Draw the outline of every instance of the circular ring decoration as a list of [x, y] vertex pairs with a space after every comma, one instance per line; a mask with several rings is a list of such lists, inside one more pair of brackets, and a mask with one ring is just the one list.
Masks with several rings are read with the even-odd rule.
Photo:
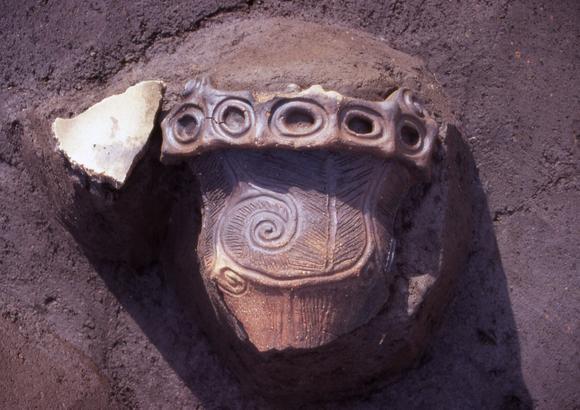
[[221, 290], [230, 294], [233, 296], [238, 296], [243, 294], [247, 289], [247, 284], [246, 280], [242, 278], [239, 274], [232, 269], [228, 268], [223, 268], [214, 278], [218, 286]]
[[270, 126], [277, 134], [287, 137], [295, 137], [295, 138], [312, 136], [322, 129], [325, 125], [327, 121], [327, 115], [324, 109], [315, 102], [303, 99], [294, 99], [292, 100], [284, 100], [276, 105], [271, 119]]
[[203, 112], [197, 105], [188, 105], [183, 107], [174, 115], [172, 127], [172, 133], [176, 141], [181, 144], [187, 144], [195, 141], [198, 137], [203, 126], [204, 116]]
[[379, 138], [383, 135], [382, 116], [376, 111], [370, 108], [362, 106], [352, 106], [344, 109], [344, 110], [340, 117], [341, 119], [340, 125], [342, 130], [350, 135], [360, 139], [365, 139], [370, 140]]
[[247, 101], [236, 98], [226, 98], [219, 103], [214, 112], [213, 117], [215, 121], [215, 125], [217, 129], [227, 136], [233, 138], [239, 138], [248, 132], [255, 122], [254, 111], [252, 107]]
[[298, 213], [295, 205], [291, 199], [283, 197], [277, 197], [265, 194], [244, 199], [228, 210], [222, 225], [220, 236], [225, 249], [235, 261], [248, 253], [259, 252], [273, 253], [282, 252], [291, 243], [297, 232], [298, 222]]
[[403, 150], [409, 153], [415, 153], [421, 151], [423, 145], [423, 141], [426, 131], [423, 125], [409, 117], [404, 117], [399, 123], [397, 129], [397, 137], [401, 143]]

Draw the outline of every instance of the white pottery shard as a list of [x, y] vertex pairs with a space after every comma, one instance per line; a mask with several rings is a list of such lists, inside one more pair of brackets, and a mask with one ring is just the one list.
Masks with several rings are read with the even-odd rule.
[[162, 81], [145, 81], [128, 88], [124, 93], [111, 96], [104, 99], [72, 119], [57, 118], [52, 125], [52, 132], [57, 141], [57, 149], [63, 153], [73, 165], [79, 167], [92, 177], [110, 182], [116, 189], [122, 187], [131, 171], [143, 153], [155, 124], [155, 118], [160, 106], [165, 85]]

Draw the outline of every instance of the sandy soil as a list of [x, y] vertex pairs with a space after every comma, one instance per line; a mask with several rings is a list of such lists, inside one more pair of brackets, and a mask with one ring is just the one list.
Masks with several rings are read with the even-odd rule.
[[473, 183], [476, 216], [475, 239], [468, 267], [460, 280], [458, 294], [436, 339], [421, 363], [399, 382], [368, 397], [325, 405], [329, 408], [506, 408], [573, 409], [580, 405], [579, 331], [580, 283], [578, 272], [578, 141], [580, 137], [579, 6], [578, 1], [470, 1], [458, 3], [439, 0], [312, 2], [253, 1], [143, 2], [3, 1], [0, 5], [0, 208], [0, 408], [118, 408], [250, 408], [266, 406], [260, 399], [246, 396], [228, 370], [221, 365], [196, 323], [188, 320], [156, 263], [136, 271], [122, 264], [90, 261], [67, 232], [51, 216], [50, 205], [40, 185], [30, 176], [23, 158], [22, 142], [29, 138], [22, 124], [22, 111], [76, 92], [97, 95], [116, 74], [174, 49], [189, 36], [221, 22], [267, 16], [297, 17], [360, 29], [383, 38], [392, 47], [422, 58], [455, 103], [455, 110], [480, 175]]

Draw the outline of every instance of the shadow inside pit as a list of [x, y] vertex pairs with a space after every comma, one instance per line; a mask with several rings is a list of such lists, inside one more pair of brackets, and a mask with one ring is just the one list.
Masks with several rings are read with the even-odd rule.
[[508, 410], [533, 408], [533, 402], [522, 376], [519, 337], [510, 301], [509, 286], [503, 266], [485, 193], [472, 154], [463, 141], [469, 169], [473, 170], [471, 177], [470, 194], [473, 217], [472, 245], [466, 269], [458, 278], [455, 295], [437, 332], [432, 343], [416, 367], [403, 374], [400, 380], [365, 398], [326, 404], [325, 408], [354, 408], [429, 409], [495, 409]]
[[[508, 285], [499, 252], [485, 194], [475, 168], [473, 157], [469, 153], [469, 167], [474, 170], [470, 186], [473, 212], [473, 243], [467, 267], [458, 280], [455, 297], [432, 344], [415, 369], [408, 370], [400, 380], [366, 397], [361, 397], [335, 403], [317, 404], [316, 408], [370, 408], [417, 409], [443, 408], [448, 409], [528, 409], [533, 405], [521, 374], [519, 341], [510, 301]], [[267, 406], [262, 399], [243, 396], [239, 384], [214, 354], [198, 323], [191, 319], [158, 263], [137, 272], [122, 264], [99, 261], [93, 257], [91, 261], [111, 291], [172, 368], [205, 408], [258, 407]]]
[[[88, 259], [122, 307], [136, 323], [150, 343], [154, 345], [170, 368], [189, 389], [193, 397], [188, 398], [186, 393], [181, 402], [188, 406], [197, 406], [199, 401], [203, 408], [226, 408], [239, 407], [239, 403], [245, 403], [254, 407], [262, 407], [260, 398], [245, 397], [233, 375], [219, 361], [200, 325], [191, 314], [189, 305], [185, 304], [171, 277], [165, 274], [159, 256], [146, 266], [136, 267], [128, 262], [102, 259], [94, 250], [84, 246], [84, 241], [75, 230], [70, 230]], [[167, 372], [167, 365], [139, 361], [139, 352], [131, 352], [130, 357], [122, 358], [125, 367], [129, 368], [131, 373], [147, 375], [151, 373], [162, 374]], [[129, 383], [121, 382], [117, 385], [113, 385], [113, 394], [118, 403], [131, 409], [138, 406], [139, 387], [135, 388]], [[194, 183], [189, 175], [187, 166], [168, 167], [168, 174], [163, 175], [160, 179], [170, 183], [176, 191], [182, 191], [180, 186]], [[159, 158], [160, 136], [157, 129], [156, 141], [146, 156]], [[124, 342], [122, 338], [132, 339], [140, 337], [128, 332], [120, 335], [121, 339], [114, 343]], [[133, 174], [127, 184], [134, 183]], [[135, 169], [135, 174], [144, 170]]]

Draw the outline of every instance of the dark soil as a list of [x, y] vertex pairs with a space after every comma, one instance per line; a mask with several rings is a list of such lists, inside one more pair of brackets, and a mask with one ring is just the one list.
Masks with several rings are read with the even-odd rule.
[[25, 165], [23, 143], [30, 139], [23, 124], [23, 112], [75, 93], [84, 93], [88, 104], [101, 95], [118, 73], [130, 70], [173, 50], [189, 36], [225, 21], [271, 16], [294, 17], [364, 30], [385, 40], [388, 45], [424, 60], [455, 105], [454, 111], [478, 167], [479, 177], [473, 180], [475, 238], [470, 259], [442, 328], [421, 363], [396, 383], [367, 397], [326, 405], [330, 408], [410, 408], [571, 409], [580, 406], [579, 330], [580, 286], [578, 271], [578, 143], [580, 136], [580, 25], [580, 3], [573, 1], [459, 2], [420, 0], [379, 2], [369, 1], [255, 1], [143, 2], [3, 1], [0, 5], [0, 337], [0, 408], [117, 408], [250, 408], [268, 405], [241, 392], [238, 383], [216, 357], [197, 324], [188, 319], [157, 264], [137, 270], [120, 263], [94, 262], [52, 216], [50, 202]]

